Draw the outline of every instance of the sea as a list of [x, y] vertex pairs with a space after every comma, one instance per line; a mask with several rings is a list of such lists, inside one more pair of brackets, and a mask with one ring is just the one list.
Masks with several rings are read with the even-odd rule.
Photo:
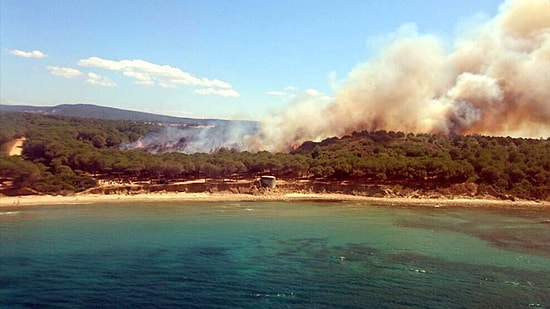
[[417, 207], [379, 205], [363, 202], [172, 202], [168, 203], [146, 203], [42, 206], [0, 209], [0, 308], [286, 308], [550, 308], [550, 211], [531, 209], [520, 210], [476, 207]]

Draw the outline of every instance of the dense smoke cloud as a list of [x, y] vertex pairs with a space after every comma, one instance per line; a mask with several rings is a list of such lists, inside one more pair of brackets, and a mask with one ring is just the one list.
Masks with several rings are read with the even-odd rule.
[[393, 34], [392, 39], [378, 56], [354, 69], [335, 95], [331, 103], [326, 104], [313, 97], [298, 98], [284, 111], [268, 116], [260, 125], [260, 138], [248, 138], [248, 147], [262, 149], [281, 150], [294, 143], [347, 134], [353, 131], [382, 129], [409, 132], [480, 134], [544, 137], [550, 136], [550, 3], [546, 0], [510, 0], [501, 5], [498, 15], [485, 23], [465, 29], [449, 51], [444, 42], [434, 36], [418, 34], [414, 25], [404, 25]]
[[550, 137], [550, 2], [546, 0], [508, 0], [501, 5], [498, 14], [488, 21], [462, 29], [452, 45], [432, 35], [419, 34], [414, 24], [405, 24], [385, 39], [386, 43], [377, 56], [355, 68], [338, 88], [331, 100], [315, 91], [306, 91], [296, 96], [285, 109], [268, 115], [257, 125], [239, 123], [227, 124], [217, 123], [207, 128], [178, 128], [168, 127], [154, 135], [143, 138], [128, 148], [145, 148], [155, 152], [177, 151], [190, 153], [215, 151], [221, 147], [255, 151], [261, 150], [284, 151], [307, 140], [317, 140], [364, 130], [386, 130], [421, 133], [506, 135], [529, 137]]

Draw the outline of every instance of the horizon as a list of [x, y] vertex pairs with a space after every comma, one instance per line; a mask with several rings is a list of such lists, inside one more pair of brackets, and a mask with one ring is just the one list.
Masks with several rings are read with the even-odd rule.
[[148, 112], [137, 110], [114, 107], [81, 102], [73, 103], [61, 103], [54, 105], [36, 105], [20, 104], [16, 104], [4, 103], [0, 102], [0, 106], [26, 107], [39, 108], [53, 108], [61, 106], [76, 106], [80, 105], [85, 106], [90, 106], [102, 108], [108, 108], [128, 112], [132, 112], [149, 114], [159, 116], [163, 116], [177, 118], [185, 119], [208, 120], [238, 121], [247, 122], [258, 122], [257, 120], [243, 119], [235, 119], [213, 118], [208, 118], [188, 116], [181, 116], [156, 113], [156, 111]]

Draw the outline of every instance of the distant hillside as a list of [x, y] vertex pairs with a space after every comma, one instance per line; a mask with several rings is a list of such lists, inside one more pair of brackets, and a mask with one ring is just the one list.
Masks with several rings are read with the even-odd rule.
[[237, 123], [251, 125], [255, 123], [254, 121], [209, 119], [202, 119], [178, 117], [167, 116], [150, 113], [120, 109], [116, 108], [101, 106], [90, 104], [62, 104], [52, 107], [17, 105], [0, 105], [0, 111], [7, 111], [35, 113], [46, 115], [58, 115], [69, 116], [107, 120], [127, 120], [153, 122], [184, 124], [193, 126], [210, 125], [216, 125], [232, 123]]

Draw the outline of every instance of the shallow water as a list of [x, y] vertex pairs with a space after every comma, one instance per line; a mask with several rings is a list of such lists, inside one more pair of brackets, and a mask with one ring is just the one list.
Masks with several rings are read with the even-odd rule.
[[396, 208], [355, 203], [279, 202], [219, 203], [171, 203], [163, 204], [47, 206], [0, 212], [0, 305], [4, 307], [54, 306], [59, 307], [138, 307], [257, 308], [351, 307], [448, 308], [496, 307], [501, 308], [550, 308], [550, 224], [544, 223], [550, 216], [549, 212], [454, 208]]

